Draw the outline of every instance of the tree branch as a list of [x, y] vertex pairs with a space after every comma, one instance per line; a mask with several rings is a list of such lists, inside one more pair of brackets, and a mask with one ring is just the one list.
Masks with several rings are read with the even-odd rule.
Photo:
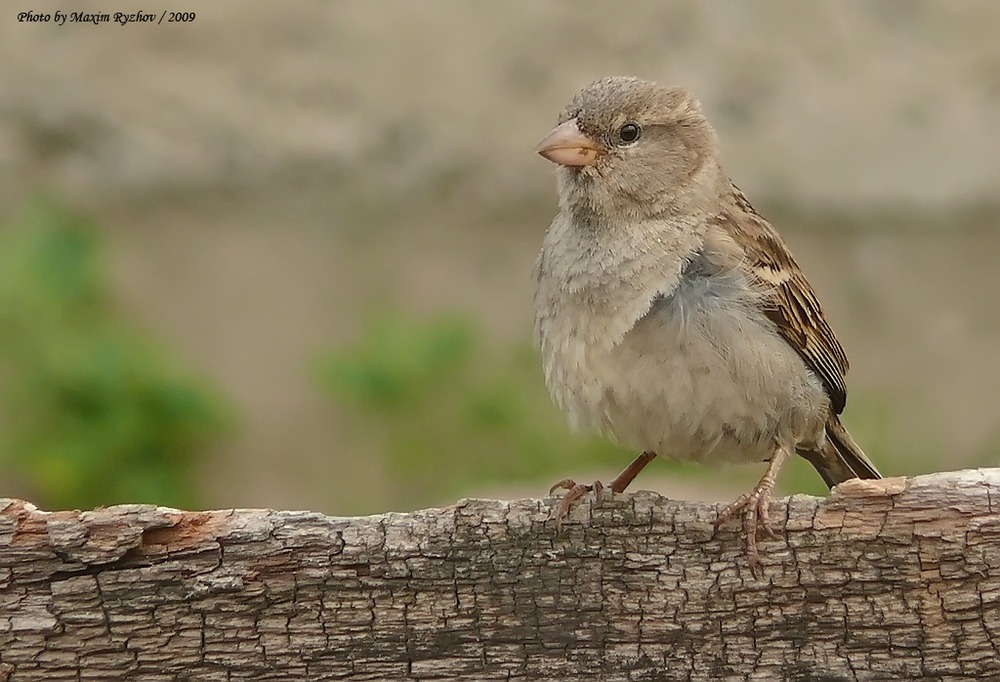
[[380, 680], [617, 680], [758, 679], [762, 680], [977, 679], [1000, 677], [1000, 469], [843, 484], [825, 499], [797, 496], [774, 503], [778, 538], [761, 540], [764, 576], [751, 576], [736, 523], [715, 533], [716, 505], [671, 501], [651, 493], [617, 496], [594, 506], [581, 504], [557, 533], [551, 500], [464, 500], [448, 508], [359, 518], [333, 518], [314, 513], [259, 510], [188, 512], [134, 504], [90, 511], [41, 512], [26, 502], [0, 499], [0, 680]]

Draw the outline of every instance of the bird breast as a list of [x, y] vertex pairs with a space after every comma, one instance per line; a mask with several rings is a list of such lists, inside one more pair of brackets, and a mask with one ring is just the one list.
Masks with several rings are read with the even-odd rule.
[[829, 401], [821, 384], [763, 314], [744, 274], [735, 269], [718, 269], [702, 251], [686, 258], [671, 287], [635, 287], [631, 281], [614, 278], [598, 290], [566, 286], [547, 288], [540, 272], [540, 297], [537, 324], [547, 388], [574, 428], [598, 432], [626, 446], [680, 460], [750, 462], [770, 458], [777, 438], [797, 443], [821, 441]]

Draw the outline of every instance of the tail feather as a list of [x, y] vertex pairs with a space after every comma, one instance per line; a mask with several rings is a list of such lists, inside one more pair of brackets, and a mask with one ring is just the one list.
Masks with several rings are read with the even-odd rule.
[[851, 478], [870, 479], [881, 479], [881, 475], [840, 421], [837, 415], [832, 415], [827, 419], [825, 447], [821, 450], [800, 450], [799, 454], [809, 461], [816, 469], [830, 488]]

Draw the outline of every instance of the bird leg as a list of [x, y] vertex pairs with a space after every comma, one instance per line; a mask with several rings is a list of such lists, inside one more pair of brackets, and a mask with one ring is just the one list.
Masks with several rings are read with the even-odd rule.
[[743, 516], [743, 528], [746, 535], [747, 552], [751, 571], [754, 577], [758, 577], [762, 568], [756, 542], [758, 529], [763, 528], [766, 534], [771, 537], [775, 536], [769, 515], [769, 508], [778, 473], [789, 452], [784, 447], [778, 446], [770, 460], [765, 474], [751, 491], [743, 494], [721, 511], [715, 525], [716, 531], [723, 524], [741, 512]]
[[[577, 501], [587, 493], [592, 491], [599, 497], [604, 488], [603, 483], [596, 481], [590, 485], [579, 484], [571, 479], [565, 479], [553, 485], [548, 492], [552, 495], [556, 490], [563, 489], [567, 491], [564, 496], [556, 517], [557, 523], [561, 524]], [[637, 456], [608, 486], [613, 493], [622, 493], [637, 475], [656, 457], [656, 453], [649, 451], [644, 451]]]

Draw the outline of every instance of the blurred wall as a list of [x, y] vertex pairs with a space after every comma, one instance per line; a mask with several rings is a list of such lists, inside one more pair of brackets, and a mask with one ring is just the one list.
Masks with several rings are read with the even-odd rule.
[[[814, 281], [854, 362], [851, 390], [876, 397], [858, 402], [856, 415], [904, 453], [929, 443], [966, 463], [986, 463], [1000, 439], [996, 418], [1000, 331], [992, 253], [1000, 246], [995, 212], [1000, 182], [1000, 43], [1000, 5], [984, 0], [956, 3], [921, 1], [528, 2], [331, 3], [222, 0], [197, 4], [194, 23], [166, 25], [22, 24], [9, 7], [0, 27], [0, 210], [9, 215], [29, 192], [44, 188], [90, 211], [105, 228], [116, 290], [124, 306], [237, 398], [245, 416], [238, 440], [203, 466], [208, 504], [329, 509], [385, 508], [378, 444], [345, 437], [351, 416], [337, 413], [311, 383], [306, 368], [317, 349], [358, 338], [367, 310], [389, 306], [417, 316], [455, 309], [469, 311], [497, 343], [523, 342], [530, 335], [530, 262], [555, 204], [550, 169], [530, 152], [572, 93], [597, 76], [625, 72], [695, 89], [719, 131], [731, 174], [759, 205], [780, 207], [790, 217], [779, 224]], [[116, 11], [102, 0], [72, 3], [78, 11]], [[64, 3], [37, 1], [33, 11], [68, 10]]]
[[[314, 164], [347, 170], [370, 163], [404, 186], [457, 167], [476, 169], [481, 183], [519, 193], [537, 190], [534, 159], [526, 152], [571, 94], [591, 79], [611, 73], [629, 73], [695, 88], [722, 133], [729, 162], [758, 194], [812, 202], [908, 202], [930, 207], [995, 199], [1000, 165], [1000, 50], [995, 39], [1000, 9], [994, 2], [883, 1], [636, 2], [625, 5], [597, 2], [270, 3], [225, 0], [198, 6], [194, 23], [166, 25], [45, 25], [16, 23], [13, 7], [0, 25], [0, 180], [9, 189], [32, 168], [50, 181], [79, 192], [153, 192], [216, 183], [263, 181], [276, 173]], [[83, 11], [109, 11], [104, 0], [72, 3]], [[57, 2], [38, 1], [36, 11], [66, 7]]]

